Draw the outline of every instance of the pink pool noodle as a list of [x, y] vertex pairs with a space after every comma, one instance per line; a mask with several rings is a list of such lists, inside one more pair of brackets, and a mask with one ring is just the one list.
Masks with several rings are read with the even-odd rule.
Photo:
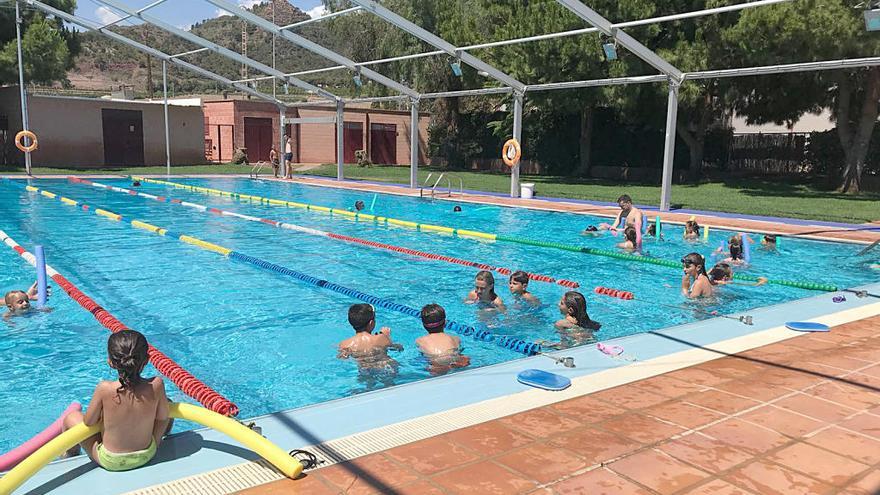
[[62, 430], [63, 419], [72, 412], [77, 411], [81, 411], [82, 407], [79, 402], [73, 402], [67, 408], [55, 421], [42, 431], [18, 447], [0, 456], [0, 472], [10, 470], [41, 447], [57, 436], [61, 434]]

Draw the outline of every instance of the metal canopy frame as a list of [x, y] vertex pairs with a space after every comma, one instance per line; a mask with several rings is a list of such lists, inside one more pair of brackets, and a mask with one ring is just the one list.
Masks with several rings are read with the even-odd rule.
[[[623, 31], [624, 28], [705, 16], [794, 1], [790, 0], [757, 0], [733, 5], [617, 23], [612, 23], [578, 0], [554, 0], [590, 25], [585, 28], [457, 47], [379, 4], [376, 0], [351, 0], [356, 6], [317, 18], [279, 26], [239, 7], [235, 2], [228, 0], [204, 0], [209, 3], [259, 28], [329, 60], [337, 65], [288, 73], [282, 72], [176, 27], [144, 12], [168, 0], [156, 0], [136, 11], [117, 0], [95, 0], [126, 15], [103, 25], [72, 14], [68, 14], [36, 0], [13, 0], [18, 4], [25, 4], [68, 22], [111, 38], [163, 61], [163, 88], [166, 95], [166, 137], [167, 131], [167, 88], [165, 68], [168, 62], [278, 106], [283, 120], [285, 108], [333, 104], [337, 112], [337, 178], [343, 179], [341, 138], [342, 116], [346, 104], [398, 101], [409, 102], [411, 113], [411, 187], [417, 187], [418, 143], [418, 106], [420, 100], [504, 94], [513, 95], [514, 136], [518, 139], [521, 132], [523, 101], [526, 93], [581, 88], [667, 82], [669, 86], [660, 210], [669, 210], [679, 87], [683, 82], [696, 80], [880, 66], [880, 57], [871, 57], [692, 72], [681, 71]], [[528, 85], [469, 53], [469, 51], [572, 36], [596, 32], [606, 34], [660, 73], [656, 74], [589, 80], [567, 81]], [[368, 11], [436, 48], [430, 51], [361, 62], [357, 62], [294, 33], [290, 29], [343, 15]], [[367, 67], [392, 62], [446, 54], [497, 80], [503, 86], [429, 93], [421, 93]], [[343, 98], [297, 77], [342, 69], [346, 69], [375, 81], [398, 94], [374, 97]], [[133, 16], [200, 46], [196, 49], [170, 55], [106, 29]], [[185, 61], [180, 57], [211, 50], [224, 57], [249, 66], [266, 75], [233, 81]], [[252, 88], [247, 83], [270, 79], [279, 79], [321, 97], [324, 101], [286, 103]], [[511, 197], [518, 197], [518, 166], [512, 170]], [[22, 110], [24, 127], [28, 126], [25, 94], [22, 82]], [[26, 164], [30, 174], [30, 157], [27, 153]], [[22, 63], [19, 61], [19, 72], [22, 79]], [[170, 150], [167, 158], [170, 174]], [[170, 147], [166, 138], [166, 151]], [[21, 19], [16, 15], [17, 26]]]

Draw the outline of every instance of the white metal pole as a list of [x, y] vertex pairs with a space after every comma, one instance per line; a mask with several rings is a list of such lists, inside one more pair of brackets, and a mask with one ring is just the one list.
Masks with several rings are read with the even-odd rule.
[[344, 102], [341, 100], [337, 100], [337, 111], [336, 118], [337, 140], [336, 144], [337, 150], [337, 180], [343, 180], [344, 178], [343, 164], [344, 160], [344, 149], [343, 145], [344, 141]]
[[164, 109], [165, 144], [166, 152], [166, 174], [169, 178], [171, 174], [171, 162], [170, 143], [169, 120], [168, 94], [167, 87], [167, 63], [164, 59], [162, 63], [163, 75], [163, 87]]
[[419, 117], [418, 113], [419, 101], [415, 99], [411, 99], [411, 120], [410, 124], [411, 128], [411, 144], [410, 151], [411, 155], [410, 188], [414, 188], [418, 187], [418, 171], [419, 149]]
[[288, 177], [288, 164], [285, 158], [286, 154], [286, 142], [285, 125], [286, 111], [284, 107], [279, 106], [279, 132], [280, 142], [278, 150], [276, 154], [280, 164], [283, 178]]
[[[29, 130], [29, 123], [27, 103], [26, 89], [24, 85], [24, 80], [22, 56], [21, 27], [21, 21], [19, 1], [16, 0], [15, 5], [16, 27], [17, 53], [21, 105], [22, 119], [22, 126], [25, 131]], [[30, 152], [25, 152], [25, 163], [27, 175], [31, 175], [32, 165]], [[31, 144], [29, 138], [24, 137], [24, 145], [27, 146]]]
[[670, 211], [671, 191], [677, 120], [679, 83], [670, 79], [669, 84], [668, 103], [665, 136], [665, 144], [662, 177], [660, 211]]
[[[523, 93], [515, 92], [514, 95], [514, 106], [513, 137], [517, 142], [521, 142], [522, 119]], [[511, 187], [510, 196], [513, 198], [520, 198], [519, 181], [520, 166], [518, 162], [511, 170]]]

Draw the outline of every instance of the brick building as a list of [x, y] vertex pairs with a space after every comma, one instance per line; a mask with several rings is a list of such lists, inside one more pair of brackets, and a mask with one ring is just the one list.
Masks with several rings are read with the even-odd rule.
[[[270, 147], [280, 142], [279, 130], [279, 110], [269, 102], [249, 100], [220, 100], [203, 102], [206, 159], [211, 162], [229, 162], [235, 148], [246, 148], [250, 162], [268, 160]], [[406, 111], [385, 110], [369, 108], [346, 107], [344, 115], [344, 163], [354, 163], [356, 150], [367, 150], [373, 163], [408, 165], [410, 161], [410, 113]], [[291, 136], [294, 158], [296, 163], [336, 163], [336, 125], [332, 123], [287, 124], [285, 133]], [[330, 118], [336, 115], [335, 107], [315, 106], [291, 108], [286, 111], [286, 118]], [[426, 164], [428, 113], [421, 113], [419, 120], [419, 164]]]

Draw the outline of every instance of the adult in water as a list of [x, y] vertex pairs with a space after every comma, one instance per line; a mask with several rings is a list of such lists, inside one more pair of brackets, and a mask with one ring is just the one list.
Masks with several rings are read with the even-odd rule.
[[[631, 225], [634, 229], [641, 229], [642, 225], [642, 220], [644, 213], [640, 209], [635, 207], [630, 196], [625, 194], [620, 196], [617, 200], [618, 205], [621, 211], [617, 215], [612, 224], [602, 223], [599, 227], [600, 230], [609, 230], [613, 231], [622, 230]], [[625, 220], [625, 224], [621, 225], [621, 220]]]

